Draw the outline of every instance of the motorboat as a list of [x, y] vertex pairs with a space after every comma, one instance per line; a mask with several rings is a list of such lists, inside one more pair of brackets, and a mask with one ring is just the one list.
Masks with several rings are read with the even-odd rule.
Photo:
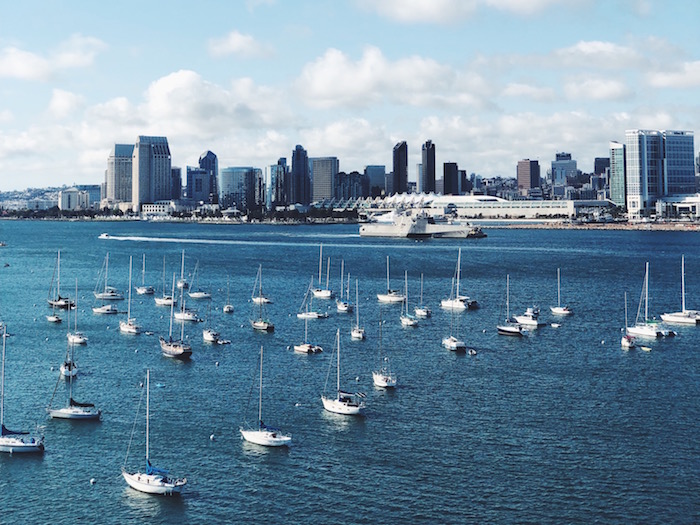
[[536, 328], [545, 324], [539, 320], [540, 311], [538, 307], [534, 306], [532, 307], [528, 307], [522, 315], [518, 315], [514, 316], [515, 321], [519, 324], [526, 327], [531, 328]]

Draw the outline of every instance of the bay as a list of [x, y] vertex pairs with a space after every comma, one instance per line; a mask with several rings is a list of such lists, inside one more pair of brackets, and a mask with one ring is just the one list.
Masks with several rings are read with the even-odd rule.
[[[700, 238], [695, 233], [488, 229], [488, 239], [422, 241], [360, 238], [352, 225], [302, 226], [2, 221], [0, 236], [8, 245], [0, 249], [0, 317], [8, 325], [5, 420], [10, 428], [32, 429], [38, 422], [46, 436], [46, 454], [38, 457], [0, 456], [0, 495], [4, 522], [67, 523], [91, 519], [104, 523], [143, 522], [213, 523], [250, 521], [304, 523], [626, 522], [691, 523], [700, 520], [698, 329], [680, 327], [676, 338], [645, 343], [652, 351], [623, 351], [619, 343], [627, 291], [631, 323], [636, 313], [646, 260], [650, 262], [650, 314], [680, 310], [680, 258], [685, 253], [687, 307], [700, 308]], [[150, 335], [128, 336], [118, 333], [118, 317], [93, 315], [93, 292], [106, 252], [110, 252], [109, 282], [126, 292], [129, 256], [134, 256], [134, 282], [140, 282], [140, 257], [146, 253], [146, 280], [161, 290], [163, 256], [168, 284], [179, 270], [183, 248], [189, 273], [199, 260], [198, 282], [213, 294], [211, 322], [231, 344], [213, 347], [201, 341], [202, 324], [185, 326], [195, 354], [190, 362], [171, 361], [161, 355], [157, 337], [168, 333], [169, 309], [156, 307], [151, 297], [133, 295], [132, 314]], [[81, 370], [73, 388], [76, 400], [93, 402], [104, 411], [100, 424], [46, 420], [44, 415], [57, 383], [58, 367], [66, 351], [67, 313], [61, 326], [45, 322], [47, 293], [60, 248], [62, 290], [71, 296], [78, 279], [78, 325], [91, 339], [75, 356]], [[152, 462], [189, 479], [182, 498], [148, 497], [129, 489], [120, 476], [147, 367], [151, 370]], [[331, 313], [329, 319], [309, 321], [309, 337], [326, 351], [312, 356], [294, 354], [290, 346], [303, 340], [304, 324], [295, 317], [311, 277], [317, 278], [319, 243], [331, 261], [331, 288], [339, 290], [341, 258], [352, 279], [359, 278], [361, 321], [369, 337], [362, 343], [349, 339], [354, 315], [336, 313], [334, 300], [313, 302]], [[402, 288], [404, 271], [408, 272], [411, 303], [418, 304], [421, 272], [424, 276], [424, 302], [433, 308], [433, 317], [412, 330], [399, 326], [400, 306], [382, 306], [383, 347], [400, 379], [396, 392], [374, 389], [370, 372], [377, 366], [380, 308], [375, 295], [386, 288], [386, 255], [391, 257], [391, 287]], [[335, 332], [341, 329], [342, 385], [368, 393], [365, 418], [342, 418], [323, 412], [320, 398], [328, 375]], [[237, 428], [246, 420], [255, 421], [259, 345], [265, 348], [263, 419], [294, 435], [290, 450], [267, 450], [241, 442]], [[453, 354], [439, 345], [450, 329], [450, 314], [439, 309], [439, 300], [449, 295], [459, 246], [462, 250], [462, 290], [480, 302], [481, 309], [458, 315], [457, 332], [478, 355]], [[517, 313], [537, 303], [549, 325], [520, 340], [497, 336], [495, 327], [504, 314], [506, 274], [510, 274], [511, 310]], [[254, 309], [249, 301], [258, 265], [263, 265], [264, 291], [275, 301], [267, 310], [276, 327], [274, 334], [257, 334], [248, 325]], [[556, 303], [556, 268], [562, 272], [562, 300], [574, 309], [575, 315], [557, 320], [547, 309]], [[137, 430], [127, 464], [140, 467], [144, 449]], [[228, 277], [235, 314], [223, 314]], [[206, 317], [208, 304], [188, 301]], [[63, 381], [56, 391], [57, 403], [67, 395]]]

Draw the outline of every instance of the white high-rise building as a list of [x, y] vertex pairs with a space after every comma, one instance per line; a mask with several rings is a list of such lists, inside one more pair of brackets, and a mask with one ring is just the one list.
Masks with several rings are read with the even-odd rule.
[[109, 155], [105, 184], [105, 193], [104, 197], [111, 202], [131, 202], [132, 188], [132, 161], [134, 146], [133, 144], [115, 144]]
[[166, 137], [139, 136], [134, 147], [132, 161], [132, 207], [135, 212], [140, 211], [141, 204], [148, 203], [154, 203], [158, 201], [170, 200], [172, 195], [172, 182], [171, 157]]
[[335, 157], [319, 157], [309, 159], [311, 168], [312, 186], [312, 202], [322, 201], [322, 200], [335, 198], [335, 192], [339, 170], [339, 160]]

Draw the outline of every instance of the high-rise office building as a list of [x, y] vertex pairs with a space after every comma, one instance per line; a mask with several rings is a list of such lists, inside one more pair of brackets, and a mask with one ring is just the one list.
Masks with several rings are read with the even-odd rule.
[[334, 199], [339, 169], [339, 160], [335, 157], [319, 157], [310, 159], [312, 183], [312, 202], [316, 202], [328, 199]]
[[406, 142], [403, 141], [396, 144], [393, 149], [393, 175], [391, 189], [391, 193], [406, 193], [408, 190], [408, 151]]
[[276, 165], [272, 165], [266, 170], [265, 187], [265, 204], [268, 211], [272, 210], [276, 206], [283, 206], [289, 203], [287, 195], [288, 191], [288, 172], [286, 162], [286, 158], [280, 158]]
[[181, 173], [182, 171], [180, 167], [173, 166], [171, 169], [171, 200], [176, 201], [181, 199], [182, 193], [182, 178]]
[[204, 202], [214, 203], [218, 203], [218, 160], [216, 155], [208, 150], [202, 154], [199, 159], [199, 168], [205, 170], [209, 178], [207, 185], [209, 189], [209, 194]]
[[540, 187], [540, 169], [539, 162], [536, 160], [524, 159], [517, 162], [517, 179], [518, 189], [522, 194], [526, 195], [529, 190]]
[[310, 173], [308, 153], [301, 145], [297, 145], [292, 153], [290, 183], [289, 185], [290, 189], [289, 199], [290, 203], [297, 203], [305, 205], [309, 204], [311, 199], [310, 184]]
[[196, 204], [203, 203], [211, 203], [211, 199], [212, 189], [210, 185], [212, 180], [210, 171], [206, 169], [198, 167], [186, 166], [186, 191], [188, 200], [192, 201]]
[[594, 160], [594, 175], [605, 175], [606, 171], [610, 166], [610, 162], [611, 162], [610, 158], [596, 157]]
[[172, 186], [171, 155], [166, 137], [139, 136], [134, 147], [132, 161], [132, 207], [135, 212], [140, 211], [141, 204], [152, 203], [163, 200], [170, 200], [172, 193]]
[[132, 190], [132, 169], [134, 144], [115, 144], [109, 155], [105, 181], [105, 198], [113, 202], [131, 202]]
[[422, 145], [422, 171], [421, 169], [422, 180], [418, 184], [418, 192], [427, 193], [435, 192], [436, 169], [435, 158], [435, 146], [430, 139]]
[[560, 152], [562, 153], [556, 153], [556, 160], [552, 161], [551, 166], [552, 186], [566, 186], [569, 177], [575, 177], [578, 172], [576, 160], [573, 160], [570, 153]]
[[368, 179], [369, 185], [369, 196], [374, 197], [381, 196], [386, 190], [385, 184], [386, 174], [386, 169], [384, 165], [369, 165], [365, 167], [364, 172]]
[[626, 180], [625, 157], [625, 145], [618, 142], [613, 141], [609, 143], [610, 153], [609, 181], [610, 195], [610, 200], [617, 206], [626, 207]]
[[257, 181], [262, 178], [261, 170], [257, 168], [247, 167], [228, 167], [220, 170], [220, 203], [223, 208], [235, 207], [240, 211], [245, 213], [248, 211], [256, 208], [256, 191]]
[[694, 163], [694, 133], [689, 131], [627, 130], [626, 135], [626, 151], [627, 210], [629, 214], [638, 216], [649, 213], [655, 206], [657, 199], [662, 196], [690, 194], [695, 193]]
[[443, 164], [443, 195], [459, 195], [459, 172], [457, 163], [453, 162], [447, 162]]

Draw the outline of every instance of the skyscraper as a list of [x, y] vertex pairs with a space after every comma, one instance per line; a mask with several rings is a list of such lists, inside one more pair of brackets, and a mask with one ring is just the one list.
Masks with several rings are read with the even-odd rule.
[[435, 158], [435, 146], [431, 140], [427, 140], [422, 147], [422, 167], [421, 174], [423, 179], [418, 184], [419, 191], [423, 193], [428, 193], [435, 192], [436, 171]]
[[578, 171], [576, 160], [572, 160], [572, 157], [570, 153], [560, 152], [562, 153], [556, 153], [556, 160], [551, 162], [552, 186], [566, 186], [568, 177], [575, 177]]
[[131, 202], [132, 190], [132, 160], [134, 144], [115, 144], [109, 155], [105, 183], [105, 198], [113, 202]]
[[211, 198], [212, 190], [210, 186], [211, 182], [211, 173], [206, 169], [198, 167], [186, 166], [186, 184], [187, 198], [196, 203], [211, 203]]
[[135, 212], [140, 211], [141, 204], [152, 203], [162, 200], [170, 200], [172, 193], [171, 155], [166, 137], [139, 136], [134, 147], [132, 162], [132, 207]]
[[391, 188], [392, 193], [406, 193], [408, 186], [408, 156], [407, 143], [403, 141], [396, 144], [393, 149], [393, 176]]
[[459, 195], [459, 176], [457, 163], [453, 162], [447, 162], [443, 164], [443, 195]]
[[289, 197], [290, 203], [309, 204], [311, 198], [310, 187], [310, 175], [308, 153], [301, 145], [297, 145], [292, 153], [291, 166], [291, 176], [290, 193]]
[[321, 201], [327, 199], [331, 199], [335, 197], [335, 191], [337, 183], [337, 178], [339, 170], [339, 160], [335, 157], [319, 157], [310, 159], [312, 178], [312, 202]]
[[248, 167], [228, 167], [220, 170], [220, 190], [221, 204], [223, 208], [236, 207], [239, 211], [245, 212], [256, 207], [256, 182], [258, 178], [260, 170], [256, 168]]
[[369, 181], [369, 196], [374, 197], [380, 196], [386, 190], [385, 186], [386, 170], [384, 165], [369, 165], [365, 167], [364, 172]]
[[625, 154], [625, 145], [618, 142], [612, 141], [609, 146], [610, 148], [610, 163], [609, 176], [610, 200], [617, 206], [626, 207], [626, 183]]
[[218, 160], [216, 154], [208, 150], [202, 154], [199, 159], [199, 168], [205, 170], [209, 178], [207, 185], [209, 189], [209, 195], [207, 195], [206, 202], [213, 203], [218, 203]]
[[286, 158], [280, 158], [276, 165], [271, 165], [266, 172], [265, 187], [265, 204], [268, 211], [274, 209], [272, 207], [289, 204], [287, 195], [288, 187]]
[[539, 162], [536, 160], [524, 159], [517, 162], [517, 180], [518, 188], [523, 195], [527, 195], [528, 191], [534, 188], [540, 188], [540, 169]]

